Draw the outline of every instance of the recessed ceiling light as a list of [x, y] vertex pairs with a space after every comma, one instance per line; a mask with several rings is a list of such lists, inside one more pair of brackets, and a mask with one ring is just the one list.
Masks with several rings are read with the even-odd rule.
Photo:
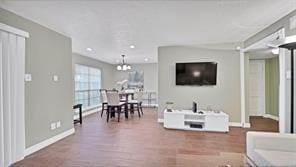
[[145, 58], [144, 61], [148, 61], [148, 58]]
[[241, 48], [240, 46], [237, 46], [236, 49], [237, 50], [239, 51]]
[[135, 48], [135, 45], [130, 45], [130, 48], [133, 49]]
[[92, 51], [92, 48], [86, 48], [87, 51]]
[[117, 63], [119, 63], [121, 61], [117, 59], [116, 62]]

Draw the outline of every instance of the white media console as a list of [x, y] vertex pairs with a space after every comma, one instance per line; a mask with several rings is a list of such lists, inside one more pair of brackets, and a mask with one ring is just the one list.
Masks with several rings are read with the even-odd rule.
[[202, 113], [195, 112], [197, 113], [195, 113], [191, 110], [172, 110], [172, 112], [168, 112], [165, 109], [164, 114], [164, 126], [165, 128], [176, 129], [188, 130], [207, 131], [228, 132], [229, 130], [229, 126], [228, 124], [229, 120], [229, 116], [225, 113], [221, 111], [217, 112], [211, 111], [198, 110], [202, 112]]

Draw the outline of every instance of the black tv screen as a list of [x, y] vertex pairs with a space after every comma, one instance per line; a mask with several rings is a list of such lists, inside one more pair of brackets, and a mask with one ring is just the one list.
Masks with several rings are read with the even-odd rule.
[[197, 62], [195, 63], [176, 63], [176, 85], [216, 85], [217, 71], [217, 63], [215, 62]]

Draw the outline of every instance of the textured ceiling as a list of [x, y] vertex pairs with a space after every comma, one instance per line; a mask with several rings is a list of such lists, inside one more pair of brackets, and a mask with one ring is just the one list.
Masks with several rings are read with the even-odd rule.
[[[271, 24], [296, 8], [296, 0], [203, 0], [189, 1], [184, 0], [162, 1], [158, 0], [146, 1], [142, 0], [124, 1], [100, 1], [91, 0], [77, 1], [66, 0], [62, 1], [48, 0], [24, 0], [20, 1], [14, 0], [0, 0], [0, 6], [23, 16], [72, 38], [73, 46], [73, 51], [88, 56], [110, 63], [115, 63], [120, 59], [120, 54], [127, 54], [126, 59], [128, 63], [146, 63], [157, 62], [157, 47], [169, 45], [191, 45], [213, 43], [235, 42], [242, 41]], [[94, 49], [90, 52], [85, 49], [89, 47]], [[129, 45], [135, 45], [135, 49], [130, 49]], [[148, 61], [143, 60], [148, 57]]]

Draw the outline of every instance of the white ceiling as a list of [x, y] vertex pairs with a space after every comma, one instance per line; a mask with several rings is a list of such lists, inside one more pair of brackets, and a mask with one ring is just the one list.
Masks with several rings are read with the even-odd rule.
[[[43, 25], [72, 38], [73, 46], [73, 51], [88, 56], [110, 63], [116, 63], [116, 60], [121, 60], [120, 54], [126, 54], [126, 59], [128, 63], [145, 63], [157, 62], [157, 47], [169, 45], [185, 45], [230, 42], [235, 42], [242, 41], [271, 24], [296, 8], [296, 0], [195, 0], [197, 1], [181, 0], [164, 1], [156, 0], [149, 1], [141, 0], [120, 1], [84, 0], [79, 1], [63, 0], [58, 1], [56, 0], [15, 0], [11, 1], [5, 0], [0, 0], [0, 6]], [[85, 51], [88, 47], [92, 48], [93, 52]], [[136, 49], [130, 49], [129, 45], [135, 45]], [[148, 57], [148, 62], [143, 60]]]

